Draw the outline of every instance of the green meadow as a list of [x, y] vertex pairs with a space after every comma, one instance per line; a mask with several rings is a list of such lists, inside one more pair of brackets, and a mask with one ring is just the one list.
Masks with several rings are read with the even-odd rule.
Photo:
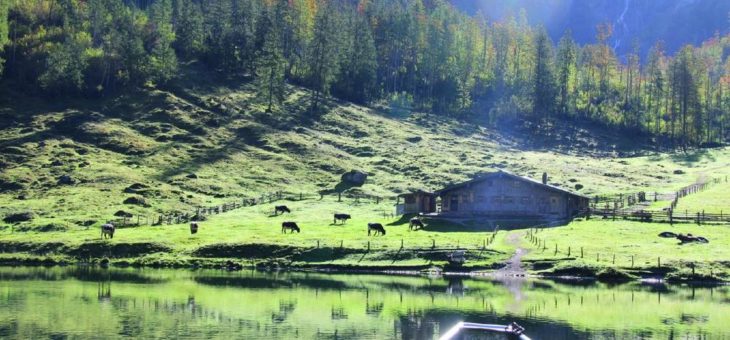
[[[144, 91], [96, 101], [41, 103], [24, 98], [1, 109], [4, 116], [16, 117], [17, 124], [1, 127], [0, 216], [28, 212], [33, 219], [21, 222], [0, 222], [0, 260], [4, 263], [48, 263], [111, 260], [113, 264], [169, 266], [219, 265], [230, 259], [247, 264], [266, 262], [278, 265], [380, 268], [425, 268], [446, 263], [447, 249], [470, 248], [468, 267], [477, 271], [499, 268], [520, 245], [506, 239], [506, 230], [518, 227], [507, 223], [476, 221], [451, 222], [432, 220], [424, 230], [408, 231], [407, 217], [393, 216], [396, 194], [415, 189], [433, 190], [500, 168], [537, 179], [547, 171], [550, 183], [588, 195], [644, 192], [666, 194], [702, 179], [725, 177], [730, 171], [730, 148], [706, 149], [672, 153], [653, 151], [643, 142], [587, 126], [554, 125], [550, 136], [534, 137], [532, 129], [480, 125], [416, 113], [404, 115], [377, 108], [367, 108], [340, 101], [327, 101], [325, 111], [317, 117], [307, 116], [308, 96], [302, 88], [288, 86], [286, 99], [277, 112], [267, 114], [253, 84], [228, 85], [200, 76], [195, 83], [183, 79], [163, 90]], [[667, 253], [667, 264], [696, 260], [723, 273], [722, 226], [690, 231], [711, 238], [710, 245], [679, 247], [654, 235], [670, 226], [594, 220], [577, 222], [543, 232], [550, 247], [556, 241], [561, 252], [569, 245], [620, 258], [632, 255], [641, 256], [635, 267], [651, 268], [650, 253]], [[193, 213], [198, 209], [282, 191], [284, 200], [259, 204], [208, 217], [198, 234], [190, 235], [187, 224], [150, 226], [159, 214]], [[723, 210], [725, 183], [680, 201], [680, 207], [688, 209]], [[99, 227], [120, 210], [140, 218], [141, 227], [119, 229], [113, 240], [100, 240]], [[341, 181], [340, 175], [352, 169], [369, 173], [365, 185], [358, 187]], [[367, 237], [367, 222], [383, 222], [388, 235]], [[301, 234], [281, 234], [280, 225], [287, 219], [300, 224]], [[332, 225], [333, 213], [349, 213], [354, 217], [344, 225]], [[272, 218], [274, 204], [287, 204], [293, 213]], [[537, 260], [548, 255], [531, 251], [527, 259]], [[379, 197], [378, 204], [373, 198], [353, 198], [366, 195]], [[565, 260], [581, 264], [586, 258]], [[653, 202], [657, 209], [669, 202]]]

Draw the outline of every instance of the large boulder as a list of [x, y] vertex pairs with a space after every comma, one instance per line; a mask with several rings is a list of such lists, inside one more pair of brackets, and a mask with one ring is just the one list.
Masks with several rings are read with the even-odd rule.
[[15, 223], [29, 221], [34, 217], [33, 213], [29, 212], [22, 212], [20, 213], [15, 213], [7, 215], [3, 220], [4, 222], [9, 223]]
[[76, 180], [69, 175], [63, 175], [58, 178], [58, 184], [61, 185], [72, 185], [76, 183]]
[[134, 196], [130, 196], [132, 197], [129, 197], [123, 201], [123, 204], [137, 205], [145, 207], [149, 207], [149, 205], [143, 197]]
[[368, 174], [362, 171], [356, 170], [352, 170], [342, 175], [341, 180], [346, 183], [356, 186], [362, 186], [365, 182], [367, 178]]

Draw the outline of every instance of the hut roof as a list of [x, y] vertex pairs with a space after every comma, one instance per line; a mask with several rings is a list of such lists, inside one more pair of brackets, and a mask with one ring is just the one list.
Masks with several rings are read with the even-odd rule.
[[435, 192], [436, 196], [444, 192], [449, 191], [485, 181], [485, 180], [492, 179], [496, 177], [506, 177], [536, 185], [550, 191], [558, 192], [584, 198], [590, 198], [587, 196], [580, 194], [549, 184], [544, 184], [540, 181], [527, 177], [520, 176], [504, 170], [499, 170], [496, 172], [488, 173], [468, 181], [450, 185], [442, 189]]
[[414, 190], [409, 192], [403, 193], [397, 195], [398, 197], [411, 196], [409, 195], [419, 194], [434, 195], [434, 192], [430, 192], [425, 190], [419, 189]]

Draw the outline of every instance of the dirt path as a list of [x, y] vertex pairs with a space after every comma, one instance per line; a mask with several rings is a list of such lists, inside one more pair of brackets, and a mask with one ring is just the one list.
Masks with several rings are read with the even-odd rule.
[[526, 272], [522, 265], [521, 258], [529, 252], [520, 246], [520, 238], [521, 236], [519, 232], [512, 232], [507, 236], [506, 241], [510, 244], [515, 246], [516, 248], [515, 252], [510, 259], [509, 259], [504, 267], [496, 271], [496, 276], [519, 277], [526, 276]]

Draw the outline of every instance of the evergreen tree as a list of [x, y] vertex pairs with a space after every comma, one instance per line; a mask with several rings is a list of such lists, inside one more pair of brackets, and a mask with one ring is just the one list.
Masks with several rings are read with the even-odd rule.
[[555, 100], [555, 82], [553, 68], [553, 56], [552, 45], [546, 31], [543, 28], [538, 30], [535, 39], [535, 62], [533, 78], [534, 82], [533, 89], [533, 114], [538, 117], [546, 118], [547, 119], [554, 108]]
[[577, 48], [571, 36], [571, 32], [567, 31], [561, 39], [558, 45], [557, 56], [557, 75], [559, 90], [559, 113], [566, 115], [574, 110], [573, 104], [574, 100], [574, 88], [576, 79], [577, 65]]
[[[265, 95], [268, 103], [267, 112], [272, 112], [274, 101], [279, 102], [283, 100], [285, 92], [285, 77], [286, 61], [283, 55], [282, 40], [282, 27], [271, 18], [268, 14], [264, 14], [259, 20], [263, 24], [262, 27], [268, 27], [264, 35], [263, 41], [263, 45], [257, 56], [258, 65], [256, 69], [261, 93]], [[279, 17], [275, 15], [274, 18]]]
[[152, 27], [151, 40], [149, 43], [151, 47], [149, 54], [149, 79], [153, 81], [165, 82], [173, 77], [177, 69], [177, 57], [172, 46], [175, 39], [175, 35], [172, 23], [172, 5], [171, 0], [158, 0], [150, 6], [150, 19]]
[[308, 50], [308, 71], [309, 69], [308, 83], [314, 93], [312, 97], [311, 106], [312, 112], [317, 112], [322, 97], [328, 95], [330, 90], [330, 86], [339, 72], [340, 56], [339, 52], [340, 40], [340, 27], [338, 23], [339, 17], [334, 5], [329, 3], [319, 10], [315, 18], [313, 37]]
[[173, 21], [175, 32], [175, 39], [174, 46], [179, 56], [185, 59], [190, 59], [200, 55], [204, 50], [203, 16], [201, 7], [198, 3], [191, 0], [175, 0]]
[[[0, 1], [0, 55], [1, 56], [5, 46], [9, 41], [8, 13], [10, 4], [9, 5], [9, 1]], [[0, 77], [3, 72], [4, 60], [0, 57]]]

